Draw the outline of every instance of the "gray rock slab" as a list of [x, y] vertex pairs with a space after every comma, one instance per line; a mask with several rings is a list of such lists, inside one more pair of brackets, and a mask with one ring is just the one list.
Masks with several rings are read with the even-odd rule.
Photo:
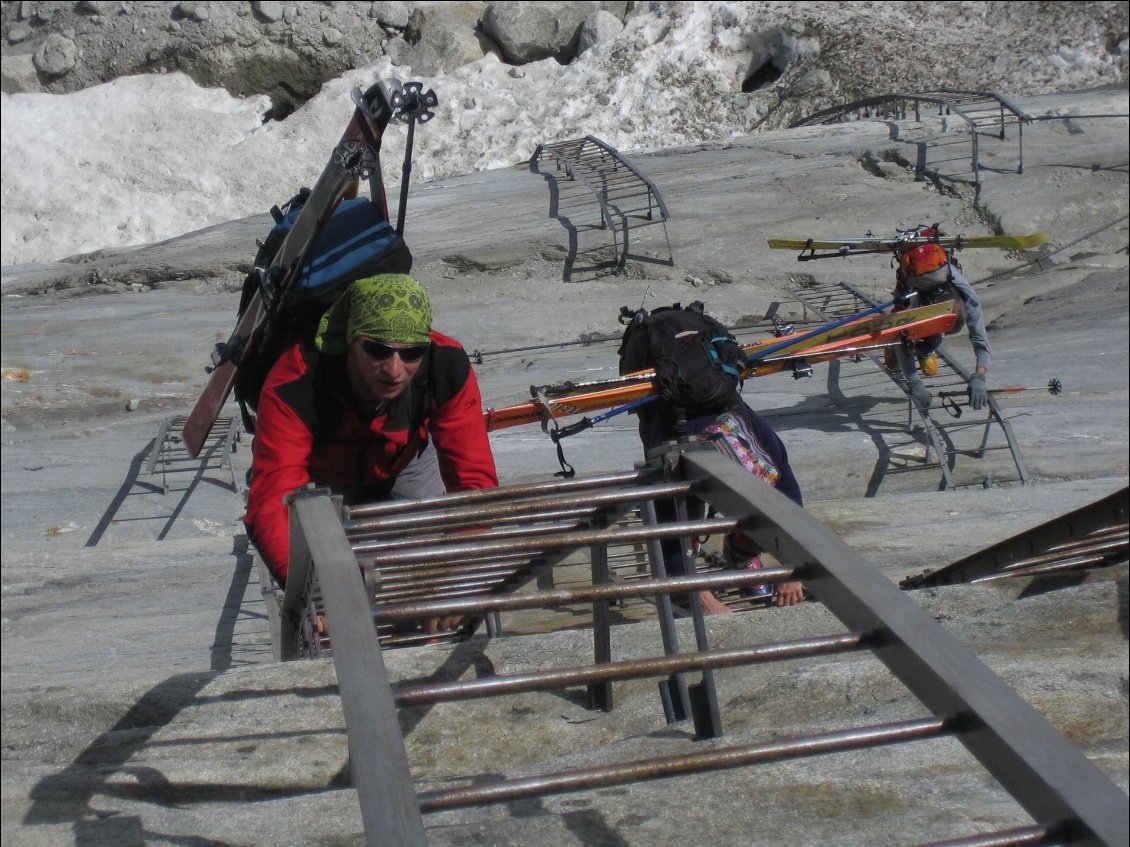
[[[328, 661], [273, 664], [262, 595], [239, 521], [250, 439], [238, 445], [232, 468], [174, 479], [166, 492], [139, 472], [162, 419], [187, 412], [203, 384], [209, 348], [231, 331], [238, 297], [231, 284], [267, 227], [261, 217], [143, 248], [92, 255], [81, 264], [3, 269], [2, 531], [3, 844], [363, 844], [333, 666]], [[661, 188], [673, 219], [639, 236], [639, 253], [675, 264], [637, 261], [622, 275], [562, 282], [569, 232], [550, 212], [546, 178], [516, 167], [412, 186], [406, 233], [433, 298], [437, 324], [474, 352], [487, 406], [520, 402], [531, 384], [614, 374], [616, 341], [581, 341], [616, 335], [618, 307], [703, 299], [714, 314], [760, 338], [770, 309], [802, 320], [788, 287], [800, 275], [851, 282], [883, 298], [893, 279], [885, 258], [865, 257], [800, 264], [792, 254], [765, 249], [768, 236], [854, 234], [943, 219], [953, 232], [1048, 230], [1053, 254], [1017, 272], [1034, 257], [966, 249], [960, 258], [982, 293], [994, 352], [990, 387], [1032, 386], [1001, 400], [1032, 478], [1020, 486], [1007, 453], [957, 459], [962, 488], [940, 492], [938, 470], [913, 466], [923, 447], [894, 383], [867, 361], [817, 367], [813, 379], [761, 378], [746, 383], [745, 395], [785, 439], [811, 511], [894, 581], [955, 560], [1126, 487], [1128, 319], [1124, 118], [1041, 121], [1025, 130], [1025, 173], [1003, 166], [985, 173], [980, 193], [916, 182], [906, 169], [865, 167], [908, 146], [888, 125], [864, 123], [778, 133], [631, 157]], [[430, 844], [824, 844], [919, 843], [1028, 822], [1028, 818], [955, 741], [942, 741], [428, 815]], [[579, 689], [401, 711], [401, 728], [419, 788], [708, 748], [920, 714], [921, 709], [877, 661], [863, 654], [831, 662], [798, 662], [718, 673], [726, 737], [697, 743], [686, 724], [665, 724], [653, 679], [618, 684], [612, 713], [588, 712]], [[1126, 790], [1127, 784], [1127, 574], [1123, 565], [1054, 591], [1029, 583], [964, 586], [908, 593]], [[385, 651], [396, 684], [589, 661], [591, 636], [571, 620], [547, 634], [515, 615], [512, 636], [451, 646]], [[821, 634], [837, 623], [813, 602], [796, 609], [754, 611], [708, 620], [711, 643], [730, 645]], [[616, 418], [564, 444], [579, 473], [628, 468], [641, 457], [633, 419]], [[503, 482], [548, 478], [558, 467], [552, 442], [535, 426], [491, 436]], [[1128, 111], [1123, 89], [1025, 101], [1032, 113]], [[657, 629], [645, 612], [614, 627], [617, 656], [658, 651]], [[971, 363], [967, 341], [955, 335], [946, 347]], [[1064, 383], [1059, 397], [1041, 389], [1054, 376]]]

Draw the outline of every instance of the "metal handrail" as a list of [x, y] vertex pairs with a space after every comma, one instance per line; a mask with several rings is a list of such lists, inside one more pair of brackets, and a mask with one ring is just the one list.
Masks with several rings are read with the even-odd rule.
[[[894, 93], [875, 96], [818, 111], [793, 123], [792, 127], [798, 127], [839, 122], [849, 113], [881, 111], [883, 107], [895, 107], [901, 117], [905, 118], [907, 111], [904, 104], [912, 104], [915, 121], [921, 121], [921, 104], [937, 105], [939, 111], [958, 116], [971, 127], [971, 164], [974, 187], [980, 191], [980, 154], [978, 136], [984, 124], [968, 106], [972, 104], [992, 104], [996, 116], [993, 120], [999, 127], [995, 135], [1004, 141], [1006, 124], [1011, 123], [1017, 125], [1018, 159], [1017, 173], [1023, 173], [1023, 125], [1033, 120], [1030, 116], [1006, 98], [996, 93], [988, 92], [943, 89], [932, 92], [912, 93]], [[916, 176], [920, 180], [925, 172], [925, 162], [920, 160], [916, 167]]]

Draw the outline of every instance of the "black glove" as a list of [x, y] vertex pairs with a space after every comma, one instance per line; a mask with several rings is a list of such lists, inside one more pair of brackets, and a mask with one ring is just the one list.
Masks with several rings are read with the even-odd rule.
[[907, 381], [907, 389], [913, 401], [920, 411], [927, 411], [932, 403], [932, 396], [919, 378], [912, 378]]
[[988, 401], [988, 392], [986, 388], [986, 376], [982, 374], [975, 374], [971, 379], [969, 385], [969, 402], [972, 409], [977, 410], [984, 408]]

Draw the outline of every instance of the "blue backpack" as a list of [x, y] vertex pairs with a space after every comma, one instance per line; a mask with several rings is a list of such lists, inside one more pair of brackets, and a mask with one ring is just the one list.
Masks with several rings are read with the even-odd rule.
[[[367, 198], [343, 199], [322, 229], [310, 250], [305, 263], [287, 290], [267, 292], [268, 312], [250, 362], [241, 359], [234, 388], [247, 432], [255, 433], [255, 413], [262, 387], [271, 368], [285, 350], [298, 341], [311, 341], [324, 313], [354, 280], [383, 273], [410, 273], [412, 256], [406, 243], [386, 219], [383, 209]], [[243, 313], [260, 286], [271, 286], [271, 279], [264, 280], [264, 274], [301, 212], [309, 191], [304, 189], [281, 208], [275, 206], [271, 211], [275, 224], [264, 241], [260, 241], [253, 269], [245, 278], [238, 315]]]

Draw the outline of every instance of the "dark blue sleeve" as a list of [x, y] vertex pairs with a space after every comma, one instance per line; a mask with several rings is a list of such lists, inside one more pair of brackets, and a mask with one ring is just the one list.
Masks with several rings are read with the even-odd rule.
[[[803, 508], [803, 501], [801, 491], [790, 464], [786, 447], [772, 427], [746, 404], [744, 399], [739, 398], [739, 403], [731, 411], [742, 415], [750, 429], [769, 456], [779, 473], [776, 489]], [[688, 431], [690, 435], [695, 435], [716, 420], [715, 414], [688, 420]], [[650, 449], [649, 438], [656, 443], [661, 443], [653, 429], [648, 432], [641, 415], [641, 437], [644, 441], [646, 449]]]
[[799, 505], [804, 506], [799, 484], [790, 465], [786, 447], [772, 427], [746, 404], [743, 399], [742, 403], [744, 416], [764, 448], [777, 466], [779, 477], [776, 489]]

